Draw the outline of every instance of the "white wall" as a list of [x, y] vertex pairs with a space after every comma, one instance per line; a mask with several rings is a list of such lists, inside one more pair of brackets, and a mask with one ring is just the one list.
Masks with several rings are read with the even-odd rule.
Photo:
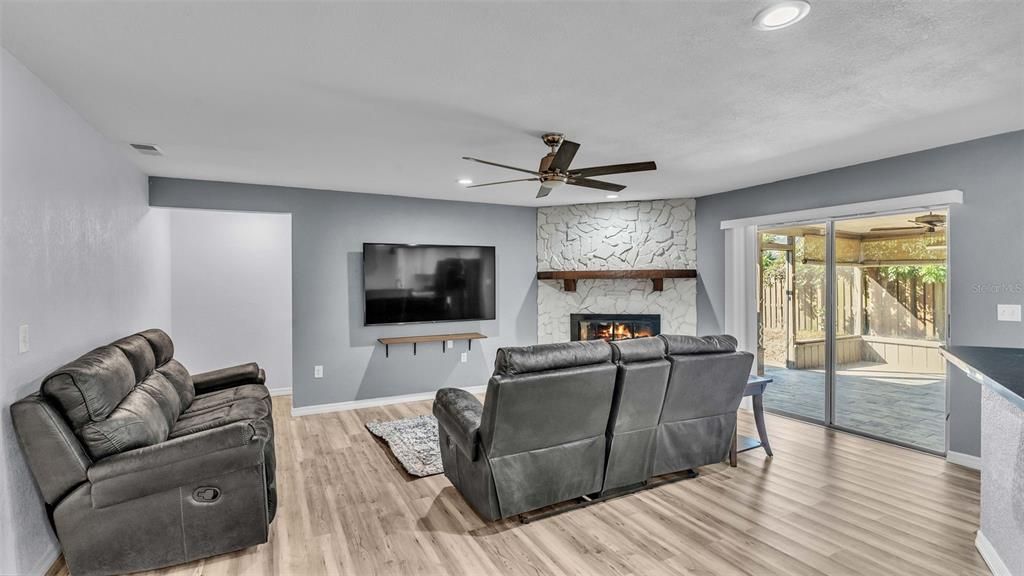
[[267, 371], [267, 384], [273, 391], [291, 388], [292, 365], [291, 214], [179, 209], [166, 209], [170, 214], [171, 262], [171, 334], [175, 343], [175, 357], [194, 373], [256, 361]]
[[[38, 389], [43, 375], [92, 348], [138, 330], [170, 324], [169, 218], [149, 208], [147, 180], [114, 144], [105, 139], [5, 50], [0, 65], [0, 240], [0, 357], [0, 574], [25, 574], [45, 569], [56, 556], [56, 546], [39, 495], [16, 440], [10, 420], [9, 404]], [[30, 325], [30, 352], [18, 354], [18, 326]]]

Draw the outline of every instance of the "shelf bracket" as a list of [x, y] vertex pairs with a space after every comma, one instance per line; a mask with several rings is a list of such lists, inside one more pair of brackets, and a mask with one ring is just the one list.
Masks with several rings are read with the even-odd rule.
[[577, 279], [569, 279], [567, 278], [563, 280], [563, 285], [564, 291], [569, 292], [575, 292], [577, 287]]
[[664, 278], [652, 278], [653, 291], [660, 292], [664, 290]]
[[385, 348], [386, 358], [390, 357], [389, 356], [389, 345], [387, 344], [385, 344]]
[[414, 342], [413, 344], [413, 348], [414, 356], [416, 355], [417, 351], [417, 343]]

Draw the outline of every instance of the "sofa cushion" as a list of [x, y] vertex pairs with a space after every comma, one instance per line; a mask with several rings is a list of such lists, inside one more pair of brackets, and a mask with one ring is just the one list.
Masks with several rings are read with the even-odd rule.
[[186, 368], [176, 360], [172, 359], [157, 368], [157, 372], [165, 377], [175, 388], [178, 394], [180, 402], [179, 413], [184, 412], [191, 406], [195, 397], [195, 390], [191, 376]]
[[268, 418], [270, 414], [269, 403], [263, 400], [254, 398], [240, 398], [231, 403], [200, 412], [186, 413], [176, 422], [170, 432], [170, 438], [175, 438], [225, 425], [230, 423], [249, 420], [260, 420]]
[[172, 425], [179, 415], [180, 401], [173, 385], [160, 373], [154, 372], [137, 387], [103, 420], [88, 423], [76, 432], [92, 459], [97, 460], [126, 451], [156, 444], [167, 439]]
[[184, 413], [183, 417], [190, 416], [228, 405], [242, 399], [256, 399], [266, 402], [270, 401], [270, 392], [265, 386], [258, 384], [249, 385], [243, 385], [198, 396]]
[[149, 329], [138, 334], [146, 339], [152, 348], [155, 358], [155, 363], [158, 368], [173, 358], [174, 352], [174, 348], [173, 343], [169, 336], [162, 330], [158, 329]]
[[153, 350], [148, 341], [140, 335], [137, 334], [123, 338], [112, 343], [112, 345], [118, 348], [125, 354], [132, 366], [134, 371], [136, 384], [142, 381], [155, 369], [156, 364]]
[[42, 394], [58, 406], [75, 431], [89, 423], [105, 420], [136, 386], [135, 372], [130, 361], [118, 347], [108, 345], [95, 349], [52, 373], [44, 379], [41, 389]]
[[665, 342], [668, 355], [730, 353], [736, 351], [737, 341], [732, 335], [717, 335], [701, 337], [681, 335], [663, 335], [658, 336]]
[[494, 374], [504, 376], [591, 365], [611, 361], [611, 349], [608, 343], [602, 340], [535, 345], [533, 346], [500, 348], [496, 355]]
[[611, 343], [614, 362], [628, 363], [663, 359], [666, 351], [666, 345], [663, 339], [656, 337], [644, 337], [617, 341]]

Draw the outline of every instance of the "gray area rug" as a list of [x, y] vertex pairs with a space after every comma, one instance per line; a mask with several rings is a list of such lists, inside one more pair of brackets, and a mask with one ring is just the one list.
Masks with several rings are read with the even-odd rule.
[[439, 443], [437, 420], [431, 415], [420, 416], [389, 421], [372, 421], [365, 423], [368, 430], [385, 441], [396, 458], [410, 475], [421, 477], [443, 473]]

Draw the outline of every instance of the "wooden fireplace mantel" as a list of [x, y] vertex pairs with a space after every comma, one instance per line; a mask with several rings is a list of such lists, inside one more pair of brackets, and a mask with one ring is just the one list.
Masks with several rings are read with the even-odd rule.
[[635, 269], [631, 270], [588, 270], [566, 271], [539, 271], [536, 276], [540, 280], [561, 280], [565, 291], [572, 292], [576, 291], [577, 281], [583, 279], [651, 279], [653, 286], [653, 291], [664, 291], [664, 278], [696, 278], [698, 272], [694, 269]]

